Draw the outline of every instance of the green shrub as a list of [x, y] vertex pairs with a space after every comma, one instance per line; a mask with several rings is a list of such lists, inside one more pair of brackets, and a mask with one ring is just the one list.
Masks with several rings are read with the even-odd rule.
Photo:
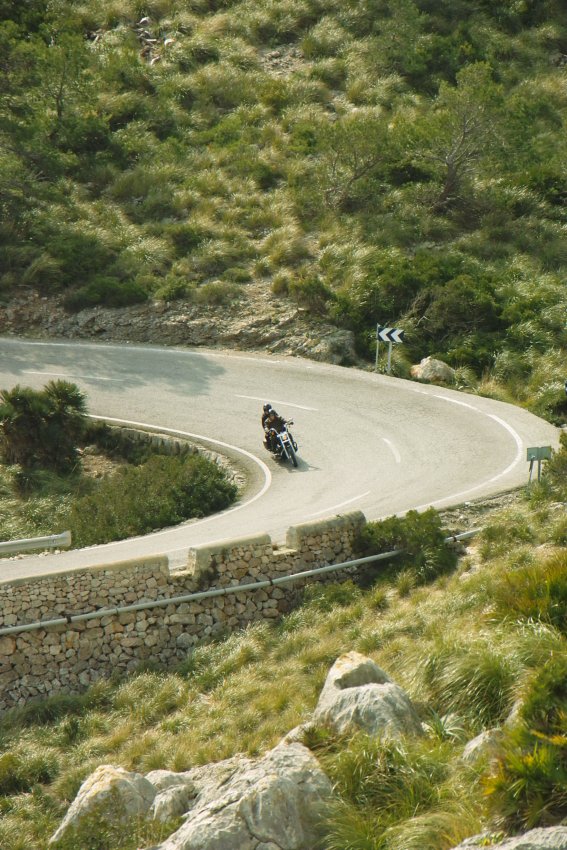
[[561, 552], [548, 558], [537, 561], [533, 564], [506, 571], [492, 587], [492, 595], [495, 613], [504, 618], [535, 620], [550, 624], [561, 631], [567, 636], [567, 552]]
[[567, 516], [559, 515], [551, 527], [551, 540], [555, 545], [567, 547]]
[[185, 280], [174, 275], [168, 275], [158, 287], [153, 294], [157, 300], [166, 301], [171, 301], [183, 299], [190, 297], [195, 289], [194, 285]]
[[492, 814], [508, 828], [515, 831], [563, 823], [567, 813], [567, 651], [552, 658], [532, 676], [523, 700], [520, 712], [520, 723], [507, 731], [497, 760], [485, 777], [485, 785]]
[[300, 278], [292, 279], [288, 286], [289, 294], [299, 305], [308, 309], [315, 314], [326, 314], [328, 302], [332, 300], [333, 294], [329, 287], [316, 275], [308, 276], [302, 275]]
[[295, 227], [290, 225], [273, 231], [264, 241], [263, 249], [270, 262], [274, 268], [285, 265], [292, 266], [296, 266], [310, 256], [310, 252], [308, 243], [303, 234]]
[[338, 89], [343, 88], [347, 74], [347, 70], [345, 62], [339, 59], [332, 59], [330, 58], [319, 61], [313, 65], [310, 74], [313, 79], [319, 80], [332, 89]]
[[78, 311], [95, 306], [114, 307], [123, 307], [147, 301], [148, 294], [141, 286], [134, 281], [126, 281], [107, 276], [97, 276], [88, 284], [70, 292], [65, 296], [64, 303], [65, 308], [70, 311]]
[[172, 242], [179, 256], [183, 256], [193, 251], [199, 247], [208, 234], [201, 226], [194, 224], [190, 222], [177, 222], [164, 225], [163, 232]]
[[510, 830], [529, 830], [536, 827], [545, 827], [561, 823], [567, 813], [567, 736], [548, 738], [534, 734], [526, 729], [517, 729], [508, 735], [503, 746], [503, 752], [498, 761], [498, 768], [485, 782], [492, 815]]
[[237, 284], [221, 281], [214, 281], [202, 285], [194, 290], [193, 299], [196, 303], [211, 306], [224, 306], [233, 303], [243, 297], [243, 293], [241, 287]]
[[368, 523], [356, 538], [354, 544], [356, 553], [360, 557], [397, 550], [401, 550], [402, 554], [395, 560], [394, 570], [398, 571], [410, 566], [416, 580], [420, 583], [427, 582], [455, 567], [456, 561], [456, 554], [445, 541], [445, 536], [442, 530], [440, 515], [431, 508], [423, 512], [410, 511], [403, 517], [391, 517], [383, 521]]
[[80, 547], [150, 532], [163, 527], [170, 526], [192, 517], [201, 517], [228, 507], [236, 496], [236, 486], [229, 482], [224, 471], [214, 463], [201, 456], [192, 455], [185, 457], [153, 456], [140, 467], [123, 467], [111, 478], [103, 479], [93, 493], [76, 501], [70, 513], [69, 524], [75, 544]]
[[76, 385], [63, 380], [49, 382], [41, 392], [18, 385], [12, 389], [0, 391], [0, 432], [4, 457], [7, 462], [21, 465], [20, 485], [25, 489], [33, 488], [33, 481], [29, 471], [39, 468], [48, 469], [60, 473], [69, 473], [79, 466], [78, 443], [86, 428], [86, 398]]
[[304, 591], [303, 596], [304, 602], [316, 610], [329, 612], [338, 607], [344, 607], [349, 605], [360, 598], [361, 594], [360, 588], [349, 579], [343, 582], [335, 584], [316, 584], [308, 586]]
[[567, 433], [563, 432], [560, 436], [560, 447], [558, 451], [553, 453], [551, 460], [547, 462], [545, 470], [544, 481], [546, 489], [552, 497], [560, 501], [567, 501]]
[[49, 244], [49, 253], [60, 269], [60, 275], [59, 279], [61, 287], [72, 287], [90, 281], [94, 275], [104, 276], [108, 268], [116, 261], [118, 254], [116, 248], [106, 243], [100, 234], [93, 232], [80, 232], [76, 230], [71, 230], [68, 225], [60, 227], [59, 231], [48, 234]]
[[339, 799], [328, 806], [324, 819], [325, 835], [324, 846], [330, 850], [359, 850], [385, 850], [396, 845], [392, 844], [392, 828], [418, 816], [438, 809], [443, 786], [449, 775], [446, 745], [371, 738], [359, 733], [337, 752], [323, 752], [319, 757], [335, 788]]
[[271, 290], [274, 295], [281, 296], [288, 295], [292, 278], [290, 272], [284, 271], [280, 271], [274, 275], [271, 287]]
[[7, 795], [29, 792], [38, 784], [50, 783], [57, 775], [59, 771], [59, 764], [56, 754], [46, 749], [29, 747], [24, 746], [16, 750], [4, 752], [0, 757], [0, 794]]
[[247, 268], [239, 267], [232, 267], [225, 270], [222, 278], [230, 283], [239, 284], [251, 282], [252, 276], [250, 272]]
[[435, 710], [441, 715], [453, 713], [465, 718], [473, 729], [480, 729], [500, 724], [507, 715], [510, 708], [517, 675], [517, 664], [502, 651], [489, 645], [488, 639], [468, 643], [441, 640], [430, 652], [423, 665], [423, 676], [430, 695], [430, 701]]

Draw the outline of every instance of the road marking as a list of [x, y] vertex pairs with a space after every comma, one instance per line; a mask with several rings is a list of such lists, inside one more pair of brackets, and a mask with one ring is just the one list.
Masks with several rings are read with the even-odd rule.
[[[304, 410], [317, 412], [319, 410], [317, 408], [296, 404], [285, 401], [275, 399], [273, 403], [287, 407], [291, 407], [300, 409]], [[241, 395], [235, 394], [235, 397], [245, 399], [259, 401], [263, 402], [265, 399], [265, 397], [257, 397], [245, 395]]]
[[488, 485], [496, 482], [500, 479], [508, 474], [523, 459], [523, 441], [517, 432], [504, 420], [493, 414], [476, 411], [494, 420], [508, 431], [514, 439], [517, 448], [515, 456], [513, 460], [503, 471], [475, 486], [459, 493], [416, 507], [415, 510], [419, 511], [437, 505], [450, 503], [450, 501], [460, 499]]
[[441, 399], [452, 403], [461, 406], [465, 407], [479, 413], [483, 413], [478, 408], [471, 404], [439, 394], [432, 393], [427, 395], [432, 395], [433, 397]]
[[333, 506], [327, 508], [309, 515], [307, 516], [312, 517], [318, 516], [322, 514], [330, 514], [340, 508], [359, 500], [363, 498], [371, 493], [371, 491], [366, 491], [366, 492], [350, 499]]
[[[197, 525], [201, 525], [211, 521], [221, 515], [226, 515], [240, 510], [248, 506], [264, 495], [271, 485], [272, 479], [271, 473], [268, 467], [260, 458], [241, 448], [209, 437], [160, 426], [90, 414], [89, 418], [105, 422], [132, 427], [140, 427], [150, 430], [202, 441], [224, 448], [229, 449], [246, 456], [259, 466], [264, 475], [264, 484], [260, 491], [245, 502], [228, 509], [191, 523], [191, 528]], [[157, 537], [171, 533], [171, 527], [142, 537]], [[115, 545], [124, 544], [124, 540], [100, 545], [110, 548]]]
[[383, 440], [391, 451], [394, 456], [397, 464], [401, 463], [401, 456], [399, 452], [393, 443], [388, 438], [382, 437], [381, 439]]
[[183, 356], [202, 358], [219, 359], [226, 358], [238, 360], [259, 362], [277, 366], [295, 365], [282, 360], [235, 354], [231, 352], [221, 352], [205, 348], [201, 348], [197, 351], [174, 346], [166, 347], [151, 344], [143, 345], [135, 345], [126, 340], [119, 343], [102, 342], [98, 343], [89, 343], [82, 341], [64, 342], [17, 340], [2, 337], [2, 344], [13, 345], [22, 345], [40, 347], [73, 348], [91, 349], [96, 351], [113, 350], [159, 354], [168, 356], [173, 353]]
[[91, 375], [70, 375], [67, 373], [62, 373], [45, 371], [29, 370], [23, 370], [22, 374], [31, 374], [56, 377], [60, 377], [71, 380], [92, 380], [97, 381], [120, 382], [124, 382], [124, 379], [116, 379], [103, 376]]

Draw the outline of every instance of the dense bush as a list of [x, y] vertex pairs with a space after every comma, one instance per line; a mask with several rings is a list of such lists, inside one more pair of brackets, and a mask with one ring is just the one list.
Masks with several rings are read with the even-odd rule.
[[146, 301], [149, 293], [134, 281], [122, 281], [116, 278], [108, 276], [97, 276], [88, 285], [77, 288], [65, 295], [64, 304], [65, 308], [70, 311], [77, 311], [94, 306], [117, 307], [123, 307]]
[[102, 480], [93, 493], [76, 500], [67, 519], [76, 545], [84, 546], [147, 533], [166, 526], [170, 526], [192, 517], [201, 517], [228, 507], [235, 498], [236, 489], [219, 466], [201, 456], [170, 457], [166, 456], [154, 456], [138, 467], [125, 466], [113, 476]]
[[355, 548], [359, 557], [397, 550], [401, 553], [393, 562], [395, 570], [405, 569], [409, 564], [417, 580], [421, 583], [429, 581], [453, 568], [457, 562], [454, 550], [445, 541], [445, 535], [442, 529], [440, 515], [432, 508], [421, 513], [410, 511], [403, 517], [394, 516], [382, 521], [368, 523], [355, 539]]

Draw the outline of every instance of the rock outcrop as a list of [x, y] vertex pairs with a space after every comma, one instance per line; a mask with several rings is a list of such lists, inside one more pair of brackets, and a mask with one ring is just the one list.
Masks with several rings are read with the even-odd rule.
[[370, 734], [394, 736], [406, 734], [422, 734], [422, 726], [406, 692], [396, 684], [370, 659], [356, 652], [350, 652], [339, 657], [329, 672], [313, 716], [313, 723], [327, 725], [340, 734], [358, 728]]
[[[49, 842], [54, 850], [62, 838], [67, 844], [83, 831], [118, 823], [158, 821], [164, 824], [181, 817], [182, 825], [153, 850], [312, 850], [322, 833], [325, 806], [332, 798], [333, 790], [315, 755], [301, 742], [301, 734], [311, 726], [323, 722], [340, 732], [354, 731], [358, 728], [377, 736], [421, 734], [422, 727], [408, 696], [389, 676], [370, 659], [356, 652], [348, 652], [337, 659], [330, 670], [312, 719], [291, 732], [274, 748], [256, 760], [241, 755], [216, 763], [178, 773], [157, 769], [144, 776], [107, 765], [100, 766], [83, 784], [62, 823]], [[470, 850], [488, 846], [495, 850], [567, 850], [567, 825], [531, 830], [523, 835], [500, 839], [485, 833], [467, 839], [452, 850]], [[489, 739], [482, 735], [468, 743], [469, 757], [473, 760], [493, 741], [492, 730]]]
[[555, 827], [534, 829], [522, 835], [506, 839], [495, 843], [491, 842], [489, 836], [484, 834], [467, 839], [452, 850], [474, 850], [474, 848], [490, 848], [490, 850], [567, 850], [567, 826], [559, 826]]
[[494, 729], [486, 730], [471, 740], [465, 746], [461, 758], [465, 763], [474, 764], [480, 761], [492, 759], [495, 756], [502, 738], [502, 731], [495, 727]]
[[214, 766], [213, 770], [199, 768], [186, 774], [199, 791], [184, 824], [160, 846], [160, 850], [307, 850], [315, 845], [320, 806], [331, 796], [331, 785], [315, 758], [306, 747], [298, 743], [289, 745], [280, 744], [258, 761], [236, 758]]
[[258, 761], [239, 756], [226, 761], [178, 774], [162, 770], [150, 772], [146, 777], [106, 765], [99, 767], [83, 784], [62, 823], [49, 842], [54, 848], [61, 839], [69, 839], [97, 819], [98, 824], [105, 819], [127, 823], [130, 819], [167, 821], [181, 815], [186, 820], [161, 846], [158, 850], [310, 850], [317, 838], [321, 805], [332, 795], [331, 783], [321, 769], [315, 756], [300, 743], [280, 744]]
[[50, 844], [57, 844], [61, 839], [70, 837], [84, 826], [86, 821], [93, 819], [99, 820], [108, 818], [114, 821], [128, 821], [138, 817], [145, 818], [148, 813], [156, 795], [156, 788], [142, 775], [109, 765], [101, 765], [85, 780], [61, 824], [50, 840]]
[[410, 373], [411, 377], [416, 380], [437, 384], [454, 384], [455, 380], [455, 370], [442, 361], [429, 357], [425, 357], [419, 364], [411, 366]]
[[242, 297], [227, 305], [203, 305], [185, 301], [155, 301], [121, 308], [91, 307], [72, 314], [63, 309], [61, 297], [45, 298], [34, 292], [17, 297], [6, 307], [0, 306], [0, 332], [70, 339], [93, 339], [109, 341], [226, 348], [305, 357], [314, 360], [339, 364], [352, 364], [358, 361], [354, 346], [354, 336], [351, 331], [341, 330], [319, 318], [312, 316], [292, 302], [277, 298], [264, 286], [249, 284], [242, 286]]

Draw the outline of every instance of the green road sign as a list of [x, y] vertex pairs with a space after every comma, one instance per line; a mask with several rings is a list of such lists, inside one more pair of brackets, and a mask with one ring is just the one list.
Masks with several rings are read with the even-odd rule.
[[527, 461], [544, 460], [549, 460], [551, 457], [551, 446], [542, 446], [540, 447], [533, 447], [527, 448]]

